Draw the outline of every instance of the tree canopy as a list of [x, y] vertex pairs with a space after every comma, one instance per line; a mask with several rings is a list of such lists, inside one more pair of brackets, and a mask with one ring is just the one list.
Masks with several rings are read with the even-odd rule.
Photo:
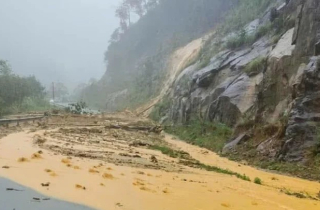
[[12, 113], [21, 110], [25, 104], [30, 102], [30, 100], [39, 101], [43, 101], [45, 94], [45, 88], [41, 84], [34, 76], [23, 77], [13, 74], [10, 66], [7, 61], [0, 60], [0, 115]]
[[11, 66], [9, 65], [7, 61], [1, 60], [0, 61], [0, 75], [7, 75], [11, 74], [12, 70], [11, 71]]

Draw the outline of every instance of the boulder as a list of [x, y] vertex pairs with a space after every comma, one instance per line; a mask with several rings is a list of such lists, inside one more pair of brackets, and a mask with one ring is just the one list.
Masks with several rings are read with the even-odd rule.
[[272, 148], [273, 143], [277, 140], [273, 137], [270, 138], [264, 141], [258, 145], [257, 150], [258, 153], [263, 155], [267, 155], [271, 157], [273, 157], [277, 154], [276, 153]]
[[239, 136], [232, 140], [224, 146], [222, 150], [222, 154], [226, 154], [231, 152], [236, 149], [236, 146], [246, 141], [251, 137], [245, 133], [244, 133], [240, 135]]
[[269, 56], [270, 58], [274, 58], [279, 59], [285, 56], [291, 56], [293, 51], [295, 47], [295, 45], [292, 45], [292, 39], [294, 31], [294, 29], [290, 29], [283, 35], [279, 41], [276, 46], [271, 52]]

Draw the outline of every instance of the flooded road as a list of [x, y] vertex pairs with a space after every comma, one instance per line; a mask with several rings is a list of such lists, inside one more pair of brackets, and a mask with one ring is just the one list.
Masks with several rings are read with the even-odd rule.
[[8, 210], [49, 210], [93, 210], [91, 208], [75, 204], [62, 201], [45, 196], [38, 193], [30, 189], [3, 178], [0, 178], [0, 201], [1, 209]]
[[[117, 117], [105, 117], [103, 118], [88, 118], [84, 119], [76, 118], [51, 119], [46, 127], [32, 128], [25, 128], [21, 131], [8, 135], [0, 140], [0, 177], [4, 177], [31, 188], [43, 195], [104, 210], [120, 209], [137, 210], [145, 209], [160, 210], [218, 210], [222, 209], [249, 210], [320, 210], [320, 203], [316, 196], [320, 190], [320, 183], [269, 173], [222, 158], [205, 149], [190, 145], [170, 136], [144, 130], [147, 123], [134, 120], [125, 121]], [[227, 174], [212, 172], [182, 164], [185, 160], [192, 161], [196, 160], [204, 164], [230, 170], [239, 174], [245, 174], [252, 180], [249, 182]], [[262, 185], [253, 183], [254, 177], [259, 177], [262, 181]], [[297, 193], [309, 196], [305, 198], [296, 198]], [[153, 148], [167, 148], [163, 153]]]

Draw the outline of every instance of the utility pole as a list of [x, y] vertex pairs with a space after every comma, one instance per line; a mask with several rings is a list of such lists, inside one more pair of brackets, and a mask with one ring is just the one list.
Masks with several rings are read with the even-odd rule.
[[55, 98], [55, 91], [54, 82], [52, 82], [52, 96], [54, 98], [52, 98], [54, 102]]

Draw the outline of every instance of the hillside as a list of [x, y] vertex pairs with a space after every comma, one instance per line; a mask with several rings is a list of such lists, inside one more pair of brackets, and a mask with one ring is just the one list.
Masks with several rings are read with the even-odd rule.
[[[280, 0], [276, 1], [266, 0], [253, 1], [249, 0], [229, 1], [167, 1], [163, 0], [123, 34], [120, 39], [111, 43], [106, 55], [108, 68], [103, 78], [97, 83], [86, 89], [91, 101], [97, 101], [92, 97], [96, 94], [103, 108], [110, 111], [139, 107], [136, 111], [140, 115], [148, 116], [165, 125], [167, 131], [191, 143], [205, 147], [235, 160], [243, 160], [263, 168], [277, 170], [312, 179], [320, 179], [319, 172], [320, 150], [317, 100], [319, 61], [320, 24], [319, 19], [320, 3], [315, 0]], [[161, 12], [168, 11], [165, 18]], [[232, 129], [232, 134], [226, 133], [228, 129]]]
[[[259, 17], [241, 28], [222, 37], [218, 34], [214, 34], [204, 45], [198, 59], [178, 76], [169, 94], [155, 107], [151, 116], [155, 119], [169, 125], [168, 131], [179, 136], [192, 143], [209, 148], [223, 155], [236, 160], [244, 160], [263, 168], [282, 171], [307, 178], [320, 179], [319, 172], [320, 152], [318, 115], [319, 115], [318, 101], [319, 47], [319, 33], [320, 23], [317, 17], [320, 10], [320, 2], [311, 0], [305, 1], [291, 0], [280, 4], [272, 5]], [[221, 124], [233, 129], [233, 133], [223, 142], [216, 140], [213, 134], [220, 135]]]
[[[111, 39], [109, 47], [105, 54], [105, 58], [107, 65], [107, 70], [104, 76], [99, 82], [88, 87], [84, 92], [84, 98], [90, 105], [111, 111], [134, 107], [142, 104], [158, 94], [165, 76], [169, 58], [171, 53], [180, 47], [210, 31], [225, 15], [234, 3], [234, 0], [204, 0], [200, 1], [194, 0], [160, 0], [155, 7], [151, 9], [135, 23], [132, 24], [124, 31], [117, 29]], [[117, 97], [120, 95], [124, 95], [126, 97]]]

